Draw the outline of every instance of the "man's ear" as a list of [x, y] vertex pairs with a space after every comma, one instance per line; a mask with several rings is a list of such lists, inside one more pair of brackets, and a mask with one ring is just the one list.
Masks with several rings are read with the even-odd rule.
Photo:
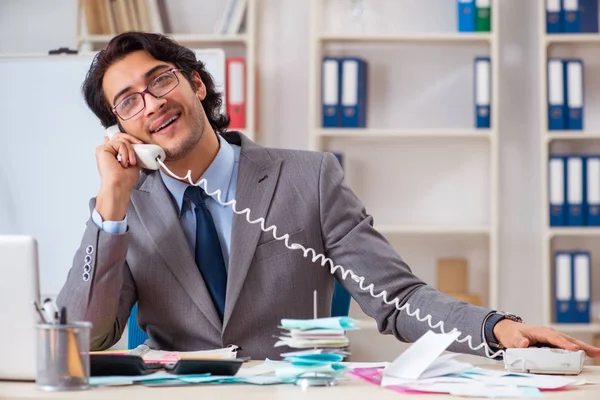
[[193, 71], [191, 77], [193, 85], [193, 89], [195, 89], [196, 95], [200, 101], [204, 100], [206, 96], [206, 87], [197, 71]]

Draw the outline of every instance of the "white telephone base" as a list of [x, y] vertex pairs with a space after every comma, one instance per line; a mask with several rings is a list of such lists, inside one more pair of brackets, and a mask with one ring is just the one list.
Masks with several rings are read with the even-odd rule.
[[586, 355], [584, 350], [572, 351], [554, 348], [532, 348], [510, 348], [505, 350], [504, 358], [505, 370], [512, 372], [516, 372], [540, 374], [577, 375], [583, 370]]

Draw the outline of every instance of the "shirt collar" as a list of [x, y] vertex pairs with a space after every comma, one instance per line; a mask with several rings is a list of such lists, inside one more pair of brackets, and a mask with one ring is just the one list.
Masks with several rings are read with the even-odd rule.
[[[221, 193], [221, 200], [225, 202], [228, 201], [228, 193], [230, 184], [235, 161], [235, 155], [232, 147], [221, 135], [217, 135], [220, 143], [219, 150], [215, 158], [204, 173], [196, 183], [197, 185], [202, 179], [206, 179], [206, 187], [211, 194], [218, 189]], [[161, 168], [160, 173], [165, 185], [175, 200], [180, 214], [182, 209], [184, 194], [189, 184], [175, 179], [166, 173]]]

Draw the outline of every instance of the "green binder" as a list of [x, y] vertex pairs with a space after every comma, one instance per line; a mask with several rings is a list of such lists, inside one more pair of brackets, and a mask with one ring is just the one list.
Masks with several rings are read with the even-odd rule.
[[475, 27], [477, 32], [490, 32], [491, 22], [491, 0], [476, 0], [476, 20]]

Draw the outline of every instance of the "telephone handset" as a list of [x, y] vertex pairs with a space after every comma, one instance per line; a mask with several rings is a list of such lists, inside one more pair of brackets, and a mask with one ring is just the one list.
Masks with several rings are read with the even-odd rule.
[[[160, 168], [160, 164], [158, 163], [157, 158], [163, 161], [166, 159], [166, 155], [164, 151], [160, 146], [153, 144], [132, 144], [136, 157], [137, 164], [142, 168], [153, 170], [157, 170]], [[111, 140], [114, 134], [121, 131], [117, 124], [106, 128], [106, 134]]]

